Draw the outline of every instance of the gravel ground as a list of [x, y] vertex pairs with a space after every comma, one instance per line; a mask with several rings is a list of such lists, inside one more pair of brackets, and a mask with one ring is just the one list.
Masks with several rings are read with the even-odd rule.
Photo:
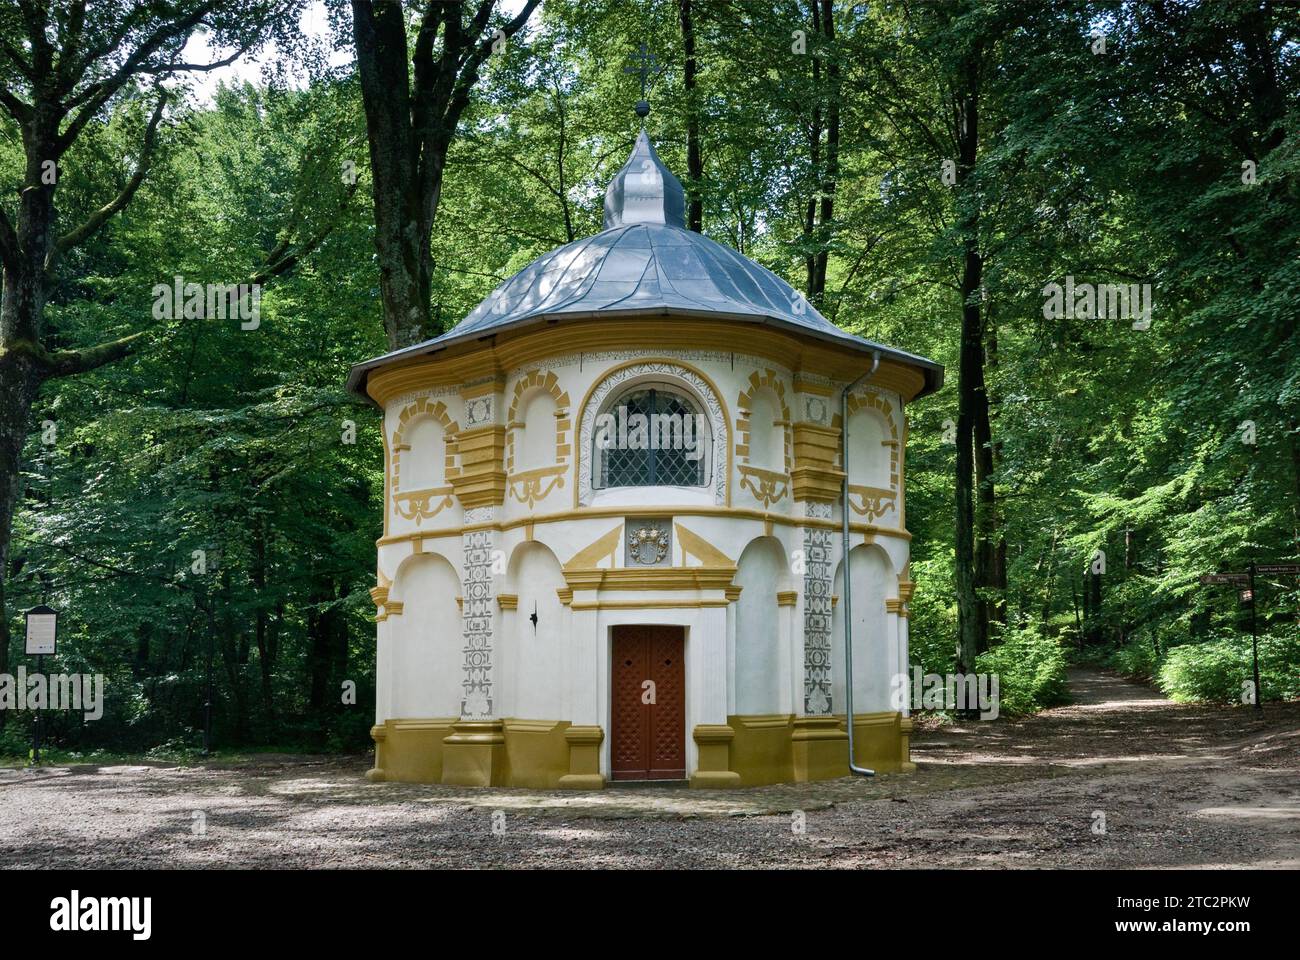
[[580, 793], [369, 783], [362, 778], [369, 758], [257, 756], [245, 762], [197, 767], [134, 765], [0, 769], [0, 863], [7, 867], [697, 867], [1300, 867], [1300, 703], [1267, 706], [1260, 717], [1247, 708], [1173, 705], [1142, 687], [1080, 669], [1070, 676], [1076, 703], [1018, 722], [973, 723], [919, 731], [913, 744], [917, 773], [729, 791], [636, 788]]

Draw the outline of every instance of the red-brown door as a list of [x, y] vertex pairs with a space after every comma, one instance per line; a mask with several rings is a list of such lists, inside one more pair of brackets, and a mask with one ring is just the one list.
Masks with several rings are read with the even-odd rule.
[[652, 626], [622, 626], [614, 628], [612, 653], [611, 774], [613, 780], [668, 780], [685, 778], [685, 712], [684, 629], [680, 627]]

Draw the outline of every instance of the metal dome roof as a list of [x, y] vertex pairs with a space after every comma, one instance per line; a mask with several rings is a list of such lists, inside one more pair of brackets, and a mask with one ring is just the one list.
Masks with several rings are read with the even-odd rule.
[[604, 231], [549, 252], [500, 285], [453, 329], [438, 337], [352, 367], [348, 387], [361, 393], [369, 370], [403, 358], [435, 352], [454, 343], [547, 319], [661, 315], [685, 317], [719, 317], [772, 325], [866, 353], [874, 351], [924, 369], [927, 394], [942, 384], [941, 364], [856, 337], [828, 322], [799, 292], [769, 270], [701, 234], [684, 228], [685, 193], [678, 179], [663, 165], [643, 129], [627, 162], [614, 177], [605, 194]]

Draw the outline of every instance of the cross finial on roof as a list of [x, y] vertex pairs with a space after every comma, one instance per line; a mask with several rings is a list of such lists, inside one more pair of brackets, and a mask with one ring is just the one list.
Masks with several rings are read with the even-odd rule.
[[651, 76], [661, 74], [664, 68], [653, 54], [649, 52], [647, 44], [642, 42], [637, 53], [631, 55], [629, 59], [629, 65], [624, 67], [624, 73], [633, 74], [639, 74], [641, 97], [635, 107], [635, 113], [644, 120], [650, 110], [647, 98], [647, 82]]

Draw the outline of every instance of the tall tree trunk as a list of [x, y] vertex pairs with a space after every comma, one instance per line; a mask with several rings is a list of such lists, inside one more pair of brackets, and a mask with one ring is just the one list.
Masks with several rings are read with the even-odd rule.
[[[10, 629], [6, 606], [5, 589], [6, 578], [4, 574], [3, 561], [0, 561], [0, 674], [9, 674]], [[0, 709], [0, 734], [4, 731], [9, 711]]]
[[1080, 608], [1080, 596], [1078, 582], [1077, 578], [1072, 576], [1071, 581], [1071, 587], [1073, 608], [1076, 631], [1076, 646], [1082, 650], [1084, 636], [1083, 631], [1083, 623]]
[[254, 548], [252, 578], [257, 604], [254, 632], [259, 661], [260, 689], [264, 710], [268, 723], [274, 726], [276, 720], [274, 707], [272, 663], [268, 640], [268, 616], [266, 592], [268, 566], [265, 517], [259, 516], [254, 537]]
[[[963, 673], [974, 672], [976, 655], [987, 647], [987, 632], [977, 591], [974, 533], [975, 529], [974, 478], [975, 427], [978, 420], [976, 383], [980, 380], [981, 354], [979, 347], [979, 307], [973, 303], [963, 302], [958, 379], [958, 414], [956, 427], [955, 488], [956, 501], [955, 534], [955, 566], [958, 613], [958, 670]], [[978, 290], [982, 261], [973, 239], [967, 239], [961, 286], [964, 301]]]
[[222, 612], [220, 632], [221, 641], [220, 645], [222, 661], [230, 688], [234, 711], [233, 736], [236, 743], [243, 744], [248, 742], [248, 713], [247, 692], [243, 683], [239, 648], [243, 639], [236, 628], [233, 613], [228, 601], [230, 591], [228, 582], [223, 584], [222, 595], [227, 599]]
[[[805, 286], [808, 298], [814, 304], [819, 304], [822, 290], [818, 285], [818, 259], [816, 254], [818, 198], [815, 186], [807, 201], [804, 215], [803, 236], [806, 277]], [[820, 184], [821, 154], [821, 143], [824, 129], [823, 124], [820, 59], [815, 55], [810, 58], [812, 70], [813, 103], [808, 131], [809, 158], [814, 184]], [[820, 0], [810, 0], [813, 34], [821, 34]]]
[[[999, 363], [997, 323], [991, 306], [986, 303], [983, 319], [985, 350], [984, 366], [985, 374], [984, 390], [986, 423], [984, 430], [989, 442], [991, 475], [1001, 469], [1002, 443], [993, 427], [997, 420], [1001, 402], [996, 376]], [[993, 546], [990, 586], [994, 593], [994, 599], [990, 609], [990, 620], [1006, 625], [1007, 619], [1007, 541], [998, 504], [996, 486], [991, 477], [988, 486], [988, 507]], [[994, 385], [989, 387], [990, 374]]]
[[340, 603], [331, 610], [332, 632], [334, 640], [331, 665], [333, 681], [331, 687], [333, 691], [333, 703], [336, 709], [342, 707], [341, 690], [341, 683], [347, 676], [349, 657], [349, 624], [344, 603], [350, 593], [350, 585], [344, 582], [339, 585], [338, 596]]
[[689, 178], [688, 191], [688, 211], [687, 224], [689, 229], [696, 232], [702, 232], [702, 207], [701, 184], [703, 180], [699, 120], [700, 105], [697, 90], [697, 69], [695, 36], [692, 15], [692, 0], [679, 0], [679, 18], [684, 50], [683, 84], [687, 100], [687, 165]]
[[[352, 1], [353, 27], [358, 73], [367, 123], [375, 220], [375, 236], [386, 331], [391, 349], [406, 346], [431, 336], [430, 299], [432, 265], [423, 213], [436, 213], [441, 187], [443, 155], [428, 157], [427, 187], [417, 181], [419, 148], [412, 125], [405, 15], [400, 3]], [[459, 22], [460, 5], [456, 3], [455, 16]]]
[[826, 42], [827, 58], [827, 87], [826, 108], [827, 128], [825, 166], [821, 176], [818, 248], [815, 261], [815, 287], [818, 305], [822, 306], [824, 302], [829, 249], [832, 238], [835, 194], [839, 171], [840, 121], [840, 72], [834, 44], [835, 38], [833, 0], [821, 0], [821, 30]]
[[972, 52], [964, 58], [958, 79], [960, 86], [955, 102], [955, 122], [958, 151], [958, 204], [962, 205], [963, 259], [960, 285], [962, 318], [959, 357], [955, 473], [955, 571], [958, 617], [957, 670], [964, 673], [975, 673], [976, 657], [986, 642], [987, 628], [981, 617], [976, 587], [974, 545], [975, 518], [974, 505], [974, 469], [976, 429], [979, 418], [979, 403], [983, 390], [983, 344], [980, 297], [983, 263], [979, 245], [979, 217], [978, 198], [965, 188], [977, 161], [978, 127], [978, 55]]
[[[9, 560], [13, 522], [22, 491], [21, 476], [22, 451], [27, 435], [31, 409], [40, 382], [28, 357], [20, 353], [11, 353], [0, 350], [0, 640], [3, 644], [0, 654], [0, 673], [7, 672], [9, 621], [4, 601], [3, 582], [9, 575]], [[0, 725], [5, 721], [0, 711]]]
[[267, 615], [265, 610], [259, 610], [256, 623], [256, 644], [259, 656], [260, 689], [265, 713], [269, 724], [274, 726], [276, 722], [276, 715], [273, 691], [273, 666], [267, 641], [268, 637]]
[[1087, 619], [1086, 624], [1086, 642], [1090, 645], [1098, 645], [1103, 641], [1102, 618], [1103, 602], [1101, 574], [1094, 571], [1091, 562], [1088, 569], [1086, 600]]
[[1055, 558], [1060, 531], [1060, 527], [1055, 527], [1053, 531], [1051, 545], [1048, 552], [1047, 562], [1048, 566], [1041, 615], [1041, 623], [1045, 629], [1051, 617], [1052, 593], [1056, 570], [1056, 563]]
[[981, 652], [989, 648], [989, 623], [995, 618], [996, 600], [992, 598], [996, 590], [996, 549], [998, 530], [993, 478], [995, 470], [988, 399], [983, 376], [984, 352], [981, 348], [979, 362], [979, 385], [972, 398], [975, 422], [973, 430], [975, 482], [977, 504], [975, 517], [976, 529], [975, 583], [980, 596], [978, 603], [979, 640]]
[[406, 14], [401, 3], [390, 0], [352, 0], [353, 36], [369, 143], [378, 258], [385, 327], [390, 347], [396, 349], [437, 335], [430, 308], [433, 269], [431, 233], [439, 207], [447, 154], [482, 67], [503, 34], [507, 40], [522, 28], [541, 0], [526, 0], [519, 14], [500, 27], [501, 34], [488, 30], [496, 0], [479, 0], [467, 24], [463, 0], [425, 0], [413, 49], [408, 52]]

